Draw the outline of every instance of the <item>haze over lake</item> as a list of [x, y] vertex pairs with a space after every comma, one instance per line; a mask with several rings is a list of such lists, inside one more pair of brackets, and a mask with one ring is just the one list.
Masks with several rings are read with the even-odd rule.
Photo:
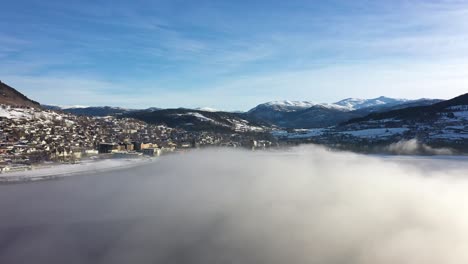
[[185, 154], [162, 157], [158, 162], [96, 174], [89, 173], [57, 180], [0, 186], [0, 263], [306, 263], [388, 264], [393, 263], [459, 264], [468, 261], [466, 246], [468, 242], [468, 162], [464, 157], [366, 156], [343, 152], [332, 152], [316, 147], [303, 147], [281, 152], [253, 152], [221, 149], [194, 151]]

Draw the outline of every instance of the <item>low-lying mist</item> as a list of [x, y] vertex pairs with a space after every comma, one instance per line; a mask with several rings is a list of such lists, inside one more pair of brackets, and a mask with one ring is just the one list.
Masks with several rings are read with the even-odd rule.
[[276, 263], [393, 264], [397, 263], [456, 264], [468, 262], [468, 164], [455, 160], [403, 158], [399, 159], [374, 157], [341, 152], [330, 152], [318, 147], [295, 148], [288, 152], [254, 152], [227, 150], [206, 150], [165, 157], [151, 165], [101, 176], [76, 177], [64, 180], [0, 187], [0, 210], [6, 213], [0, 231], [10, 236], [5, 242], [0, 237], [0, 263], [18, 263], [27, 260], [43, 263], [155, 263]]
[[384, 152], [400, 155], [452, 155], [456, 153], [448, 148], [434, 148], [418, 141], [417, 139], [412, 139], [410, 140], [404, 140], [396, 142], [391, 144], [384, 149]]

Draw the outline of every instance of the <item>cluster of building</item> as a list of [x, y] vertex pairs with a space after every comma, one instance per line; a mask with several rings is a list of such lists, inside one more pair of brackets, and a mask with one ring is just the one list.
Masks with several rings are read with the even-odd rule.
[[162, 125], [153, 125], [133, 119], [123, 118], [78, 116], [57, 111], [28, 108], [16, 108], [0, 105], [0, 173], [4, 172], [30, 169], [33, 164], [49, 161], [56, 162], [75, 162], [85, 157], [100, 155], [104, 157], [122, 157], [126, 158], [137, 157], [144, 155], [155, 156], [183, 149], [200, 147], [213, 145], [237, 147], [245, 146], [250, 147], [259, 145], [250, 138], [238, 133], [230, 134], [221, 134], [207, 131], [199, 132], [191, 132]]

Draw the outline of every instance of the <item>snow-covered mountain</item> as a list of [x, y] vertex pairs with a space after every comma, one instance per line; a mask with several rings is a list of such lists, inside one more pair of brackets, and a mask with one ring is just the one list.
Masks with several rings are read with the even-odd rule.
[[292, 112], [307, 109], [315, 106], [319, 106], [331, 109], [335, 109], [344, 111], [349, 110], [347, 107], [340, 106], [340, 105], [324, 103], [317, 103], [309, 101], [297, 101], [284, 100], [280, 101], [273, 101], [261, 104], [248, 111], [252, 112], [263, 109], [267, 109], [275, 111], [288, 112]]
[[92, 106], [78, 105], [68, 105], [66, 106], [56, 106], [59, 107], [61, 109], [68, 109], [83, 108], [88, 108]]
[[261, 104], [260, 104], [249, 111], [250, 112], [254, 112], [259, 110], [263, 110], [267, 109], [273, 111], [289, 112], [293, 112], [302, 110], [318, 106], [330, 109], [342, 111], [352, 111], [371, 107], [375, 109], [382, 107], [386, 107], [386, 108], [398, 105], [425, 99], [412, 100], [406, 99], [399, 99], [380, 96], [380, 97], [371, 99], [349, 98], [339, 101], [335, 103], [318, 103], [310, 101], [293, 101], [287, 100], [277, 101], [273, 101]]
[[463, 116], [467, 115], [468, 103], [468, 93], [449, 100], [441, 101], [434, 104], [428, 105], [413, 106], [411, 107], [382, 112], [373, 113], [364, 117], [348, 121], [349, 124], [360, 122], [373, 122], [382, 120], [386, 121], [393, 120], [408, 120], [412, 122], [422, 121], [427, 122], [441, 119], [454, 118], [458, 116]]
[[208, 112], [216, 112], [220, 111], [214, 108], [208, 107], [199, 107], [194, 109], [196, 110]]
[[348, 98], [332, 104], [324, 103], [316, 103], [308, 101], [274, 101], [261, 104], [248, 111], [248, 114], [254, 118], [282, 127], [291, 128], [315, 128], [331, 126], [351, 119], [365, 116], [371, 113], [386, 111], [407, 107], [414, 106], [428, 105], [439, 102], [439, 100], [427, 99], [410, 100], [406, 99], [396, 99], [382, 96], [377, 98], [369, 99]]
[[315, 105], [315, 103], [307, 101], [294, 101], [284, 100], [282, 101], [273, 101], [262, 104], [259, 105], [251, 110], [249, 111], [253, 111], [257, 108], [267, 108], [278, 111], [285, 111], [283, 112], [295, 111], [304, 109], [309, 108]]
[[401, 104], [407, 103], [414, 100], [403, 99], [399, 99], [391, 98], [383, 96], [379, 96], [381, 97], [370, 99], [348, 98], [334, 103], [334, 105], [336, 105], [344, 107], [350, 110], [356, 110], [369, 107], [388, 106], [393, 106]]
[[[409, 107], [396, 107], [388, 111], [374, 112], [363, 117], [356, 118], [329, 128], [319, 128], [288, 131], [276, 131], [274, 135], [281, 138], [303, 140], [311, 140], [317, 143], [352, 146], [353, 150], [374, 151], [380, 151], [382, 146], [392, 144], [396, 147], [400, 145], [401, 149], [406, 151], [410, 149], [406, 144], [414, 144], [418, 142], [424, 146], [429, 146], [419, 153], [432, 154], [455, 153], [451, 150], [461, 153], [466, 153], [468, 144], [468, 93], [449, 100], [441, 101], [431, 104], [426, 104], [435, 100], [418, 100], [415, 104], [411, 102], [403, 104]], [[438, 151], [427, 151], [434, 147]], [[362, 112], [358, 110], [350, 113]]]

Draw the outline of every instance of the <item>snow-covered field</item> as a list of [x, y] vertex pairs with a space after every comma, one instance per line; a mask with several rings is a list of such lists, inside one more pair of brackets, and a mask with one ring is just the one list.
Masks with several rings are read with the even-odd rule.
[[276, 137], [286, 137], [290, 139], [296, 139], [309, 138], [323, 135], [324, 131], [325, 132], [329, 130], [325, 128], [317, 128], [315, 129], [298, 129], [293, 132], [290, 133], [286, 131], [282, 130], [280, 130], [272, 131], [272, 135]]
[[61, 120], [65, 118], [65, 122], [69, 123], [73, 123], [73, 121], [66, 119], [70, 116], [66, 114], [60, 114], [56, 112], [49, 110], [44, 110], [29, 108], [18, 108], [4, 105], [0, 105], [0, 117], [17, 120], [22, 119], [28, 120], [35, 119], [47, 120], [49, 121], [53, 119]]
[[[235, 131], [243, 132], [250, 131], [262, 131], [265, 130], [261, 127], [251, 125], [247, 120], [239, 119], [240, 120], [232, 119], [226, 119], [227, 121], [231, 123]], [[186, 112], [188, 113], [180, 114], [174, 114], [177, 116], [185, 116], [189, 115], [195, 117], [201, 121], [205, 122], [209, 122], [213, 124], [225, 127], [231, 127], [230, 125], [223, 123], [219, 122], [200, 113], [196, 112]]]
[[375, 137], [389, 137], [398, 134], [402, 134], [409, 130], [406, 128], [375, 128], [371, 129], [367, 129], [351, 131], [344, 131], [340, 133], [347, 134], [352, 135], [352, 136], [364, 138]]
[[[339, 131], [334, 133], [336, 133], [349, 135], [360, 138], [381, 138], [390, 137], [398, 134], [402, 134], [408, 131], [408, 128], [370, 128], [372, 129], [367, 129], [344, 131]], [[290, 139], [296, 139], [309, 138], [321, 136], [325, 133], [331, 131], [326, 128], [317, 128], [315, 129], [297, 129], [293, 132], [289, 132], [282, 130], [273, 131], [271, 135], [278, 137], [286, 137]]]
[[3, 117], [11, 119], [31, 118], [32, 114], [31, 113], [32, 110], [28, 109], [24, 109], [7, 107], [6, 108], [0, 107], [0, 117]]
[[138, 166], [146, 163], [154, 161], [154, 159], [145, 159], [114, 159], [92, 160], [86, 160], [76, 164], [43, 165], [34, 168], [33, 170], [0, 174], [0, 183], [11, 182], [33, 181], [51, 179], [76, 175], [90, 173], [94, 173]]

